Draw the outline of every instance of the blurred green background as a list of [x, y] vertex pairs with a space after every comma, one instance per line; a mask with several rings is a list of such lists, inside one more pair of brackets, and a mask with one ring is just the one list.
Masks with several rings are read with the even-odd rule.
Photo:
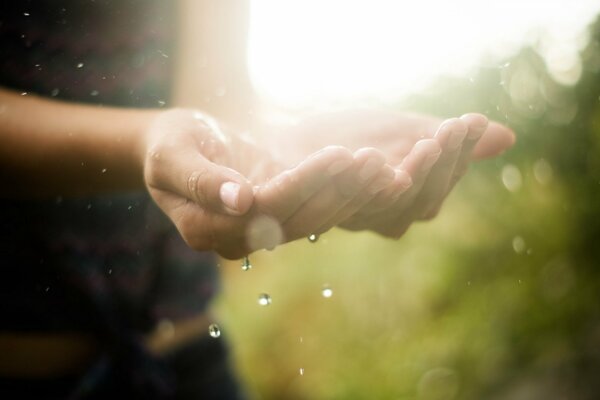
[[[493, 67], [482, 68], [465, 79], [441, 79], [425, 93], [411, 98], [396, 108], [452, 116], [475, 110], [512, 127], [519, 137], [515, 147], [498, 159], [476, 164], [451, 196], [436, 220], [415, 226], [399, 241], [390, 241], [368, 233], [357, 234], [336, 230], [323, 235], [317, 243], [298, 241], [272, 251], [252, 254], [253, 269], [244, 273], [238, 263], [223, 263], [224, 289], [215, 307], [223, 333], [231, 341], [238, 370], [253, 399], [600, 399], [600, 189], [600, 21], [590, 27], [590, 41], [581, 53], [582, 77], [573, 85], [559, 84], [548, 72], [544, 61], [533, 48], [525, 48], [517, 55]], [[259, 293], [271, 294], [272, 304], [263, 308], [256, 303]], [[334, 294], [328, 299], [320, 294], [325, 284], [330, 286]]]

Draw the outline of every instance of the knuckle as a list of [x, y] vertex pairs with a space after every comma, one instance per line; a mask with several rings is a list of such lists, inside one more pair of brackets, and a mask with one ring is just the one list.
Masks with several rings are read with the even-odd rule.
[[192, 171], [187, 180], [187, 187], [190, 199], [200, 204], [204, 204], [207, 199], [205, 193], [203, 189], [205, 185], [206, 175], [206, 171]]

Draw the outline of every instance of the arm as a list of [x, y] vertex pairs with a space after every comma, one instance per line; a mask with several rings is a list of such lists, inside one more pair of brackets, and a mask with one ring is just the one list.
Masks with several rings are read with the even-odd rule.
[[132, 110], [88, 106], [48, 100], [32, 95], [23, 96], [11, 91], [0, 89], [0, 102], [2, 106], [0, 114], [0, 176], [4, 183], [0, 190], [0, 196], [7, 197], [68, 195], [81, 195], [123, 190], [142, 189], [144, 185], [142, 169], [143, 150], [139, 140], [158, 112], [151, 110]]

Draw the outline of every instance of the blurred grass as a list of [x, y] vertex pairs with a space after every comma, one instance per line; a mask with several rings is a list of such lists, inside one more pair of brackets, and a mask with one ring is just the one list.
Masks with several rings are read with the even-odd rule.
[[[535, 96], [558, 92], [561, 102], [546, 100], [544, 111], [532, 113], [530, 105], [511, 101], [511, 94], [502, 83], [512, 72], [484, 69], [473, 80], [440, 82], [433, 91], [402, 106], [443, 115], [452, 115], [478, 110], [513, 127], [520, 137], [515, 148], [498, 159], [477, 164], [451, 196], [437, 220], [415, 226], [398, 242], [367, 233], [329, 232], [313, 244], [305, 240], [251, 255], [253, 269], [244, 273], [237, 262], [222, 264], [224, 289], [215, 307], [224, 333], [231, 340], [240, 375], [254, 399], [592, 399], [600, 396], [596, 377], [600, 372], [600, 277], [598, 272], [600, 227], [600, 107], [597, 102], [600, 91], [598, 30], [596, 23], [590, 44], [583, 56], [585, 71], [577, 87], [563, 87], [551, 81], [539, 56], [527, 49], [509, 62], [514, 74], [524, 64], [536, 73], [542, 89]], [[519, 168], [523, 184], [515, 191], [508, 191], [501, 181], [502, 168], [508, 164]], [[534, 167], [542, 157], [552, 168], [552, 179], [535, 178]], [[259, 293], [270, 293], [273, 304], [262, 308], [256, 303]], [[331, 299], [320, 296], [325, 283], [334, 290]], [[512, 248], [516, 236], [525, 242], [523, 250]], [[578, 113], [565, 112], [560, 113], [575, 104]]]

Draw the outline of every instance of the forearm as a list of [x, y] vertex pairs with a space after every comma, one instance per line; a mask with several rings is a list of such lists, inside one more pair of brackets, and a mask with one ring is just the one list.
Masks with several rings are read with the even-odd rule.
[[41, 196], [51, 196], [55, 195], [70, 196], [143, 188], [143, 135], [158, 111], [97, 107], [53, 101], [30, 95], [25, 96], [0, 88], [0, 177], [3, 183], [0, 190], [0, 196], [6, 197]]

